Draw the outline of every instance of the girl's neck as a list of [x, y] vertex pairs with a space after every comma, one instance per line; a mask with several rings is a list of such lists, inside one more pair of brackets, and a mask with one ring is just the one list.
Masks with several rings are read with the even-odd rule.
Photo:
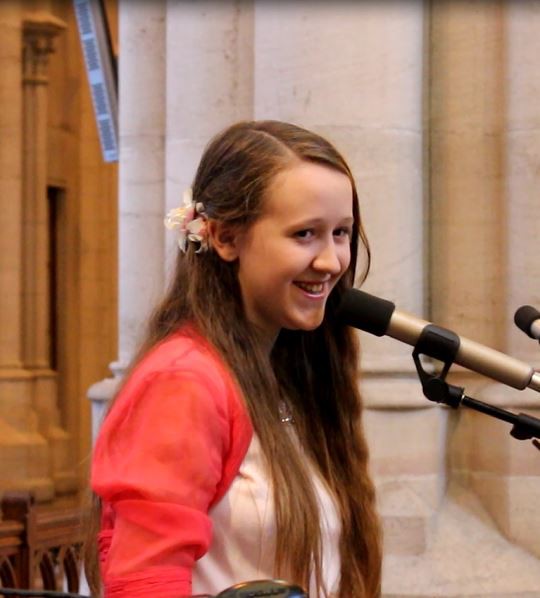
[[263, 352], [269, 357], [275, 344], [277, 338], [279, 334], [279, 331], [274, 333], [267, 330], [263, 330], [260, 326], [253, 325], [254, 331], [260, 347]]

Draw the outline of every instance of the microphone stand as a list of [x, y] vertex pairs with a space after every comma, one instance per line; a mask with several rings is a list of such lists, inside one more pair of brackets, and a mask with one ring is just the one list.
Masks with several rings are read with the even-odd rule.
[[[455, 409], [464, 406], [512, 424], [510, 435], [519, 440], [525, 440], [532, 439], [533, 445], [540, 450], [540, 419], [523, 413], [516, 414], [464, 395], [464, 388], [449, 384], [445, 380], [449, 370], [454, 361], [458, 351], [460, 341], [458, 336], [450, 330], [430, 324], [424, 328], [416, 344], [412, 354], [416, 369], [421, 382], [424, 395], [431, 401], [445, 404]], [[419, 359], [420, 355], [430, 356], [444, 363], [441, 373], [437, 376], [433, 375], [424, 369]]]

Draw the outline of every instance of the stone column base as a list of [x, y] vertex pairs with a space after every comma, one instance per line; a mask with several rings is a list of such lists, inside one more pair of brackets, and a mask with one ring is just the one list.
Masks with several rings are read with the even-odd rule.
[[50, 452], [50, 472], [55, 485], [56, 493], [63, 494], [76, 491], [78, 487], [78, 480], [75, 473], [73, 457], [73, 440], [70, 434], [60, 426], [60, 417], [57, 405], [58, 395], [57, 373], [49, 369], [32, 370], [33, 382], [33, 404], [37, 413], [40, 431], [48, 443]]
[[50, 468], [50, 448], [48, 442], [39, 431], [37, 416], [32, 404], [33, 375], [24, 369], [0, 369], [0, 453], [2, 457], [2, 466], [0, 470], [0, 492], [7, 490], [29, 490], [33, 492], [37, 501], [45, 501], [54, 498], [54, 485]]
[[2, 457], [2, 466], [0, 476], [0, 492], [11, 490], [31, 490], [38, 502], [54, 499], [55, 489], [52, 478], [47, 475], [49, 471], [49, 447], [45, 439], [37, 433], [25, 433], [16, 430], [0, 418], [0, 453]]
[[79, 485], [79, 481], [74, 469], [72, 454], [73, 450], [71, 436], [64, 430], [57, 426], [50, 426], [47, 431], [46, 438], [49, 444], [52, 474], [52, 478], [54, 482], [55, 489], [58, 494], [65, 494], [77, 491]]
[[115, 395], [118, 390], [126, 369], [126, 365], [118, 361], [110, 363], [109, 367], [114, 377], [104, 379], [93, 384], [87, 391], [87, 396], [92, 405], [91, 409], [92, 417], [92, 440], [94, 444], [101, 423], [107, 411], [109, 403]]
[[398, 375], [370, 373], [362, 380], [361, 391], [366, 407], [364, 414], [364, 424], [370, 451], [370, 466], [376, 482], [378, 507], [382, 519], [384, 535], [384, 555], [422, 555], [428, 548], [430, 527], [443, 499], [446, 487], [445, 448], [448, 424], [448, 411], [435, 405], [423, 397], [420, 383], [413, 372], [403, 372]]

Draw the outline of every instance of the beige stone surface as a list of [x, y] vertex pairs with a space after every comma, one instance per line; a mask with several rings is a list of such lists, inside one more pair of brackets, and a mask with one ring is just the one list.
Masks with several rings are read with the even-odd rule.
[[[531, 50], [523, 50], [522, 30], [517, 25], [533, 3], [484, 2], [475, 4], [444, 2], [433, 4], [431, 35], [431, 100], [430, 105], [432, 320], [482, 343], [535, 364], [540, 357], [515, 328], [511, 320], [519, 295], [522, 303], [534, 302], [539, 284], [535, 272], [534, 243], [539, 221], [532, 188], [523, 172], [516, 174], [526, 163], [512, 140], [514, 126], [520, 136], [518, 105], [523, 102], [524, 82], [520, 57]], [[509, 596], [534, 595], [538, 588], [538, 547], [538, 517], [531, 505], [538, 503], [539, 454], [530, 442], [518, 441], [509, 435], [512, 426], [464, 407], [451, 415], [447, 447], [450, 487], [448, 502], [437, 515], [443, 525], [435, 527], [423, 563], [430, 571], [415, 571], [427, 584], [416, 583], [419, 595], [464, 595]], [[465, 387], [467, 395], [511, 411], [537, 414], [537, 393], [516, 391], [481, 378], [464, 374], [458, 367], [451, 380]], [[446, 535], [453, 520], [455, 526], [468, 530], [465, 536], [453, 535], [462, 544], [454, 551]], [[529, 135], [527, 152], [535, 153], [535, 141]], [[457, 480], [469, 490], [457, 491]], [[433, 584], [433, 594], [428, 593], [429, 583]], [[446, 561], [448, 570], [438, 568]]]
[[516, 356], [540, 368], [540, 352], [537, 344], [513, 327], [511, 323], [513, 314], [518, 307], [524, 304], [540, 306], [540, 273], [538, 228], [540, 220], [540, 172], [538, 166], [540, 162], [540, 106], [538, 100], [540, 81], [537, 57], [540, 50], [540, 39], [538, 35], [540, 24], [540, 2], [510, 2], [507, 8], [508, 51], [506, 81], [507, 85], [506, 148], [505, 156], [507, 207], [506, 234], [508, 238], [508, 249], [507, 284], [508, 294], [506, 316], [511, 328], [507, 332], [507, 348]]
[[403, 556], [422, 555], [427, 551], [430, 534], [430, 528], [443, 499], [446, 488], [444, 478], [436, 469], [433, 473], [405, 474], [401, 473], [388, 475], [375, 474], [379, 512], [382, 518], [384, 539], [384, 554]]
[[250, 2], [206, 0], [202, 2], [169, 2], [167, 8], [166, 84], [167, 110], [167, 141], [185, 139], [207, 142], [210, 137], [233, 122], [253, 118], [254, 72], [257, 68], [254, 51], [254, 36], [253, 10]]
[[369, 409], [365, 414], [364, 422], [372, 456], [371, 461], [373, 470], [376, 475], [397, 475], [401, 474], [414, 475], [431, 474], [443, 471], [444, 465], [447, 410], [438, 407], [424, 409], [420, 408], [413, 409], [385, 410]]
[[[530, 441], [519, 441], [508, 435], [511, 429], [510, 425], [476, 413], [467, 411], [461, 415], [453, 440], [451, 456], [454, 473], [461, 479], [467, 482], [481, 500], [501, 531], [509, 540], [522, 546], [534, 554], [540, 557], [540, 545], [538, 541], [540, 534], [540, 519], [536, 507], [540, 499], [540, 454]], [[534, 417], [538, 417], [539, 410], [527, 412]]]
[[274, 115], [313, 127], [328, 125], [352, 127], [369, 131], [418, 132], [421, 118], [421, 87], [423, 12], [423, 2], [336, 2], [332, 3], [316, 2], [309, 6], [300, 0], [283, 3], [261, 0], [255, 2], [255, 105], [257, 118]]
[[525, 550], [509, 543], [505, 537], [494, 527], [492, 520], [474, 494], [455, 483], [450, 486], [443, 504], [433, 520], [427, 540], [427, 550], [419, 556], [386, 555], [384, 560], [383, 593], [385, 597], [430, 598], [441, 597], [530, 598], [538, 596], [540, 573], [540, 561]]
[[[119, 25], [121, 38], [128, 49], [119, 66], [119, 77], [131, 91], [119, 96], [120, 135], [119, 212], [119, 360], [123, 365], [129, 362], [143, 333], [143, 326], [164, 285], [163, 221], [164, 207], [164, 193], [166, 98], [165, 74], [166, 68], [166, 10], [164, 2], [134, 4], [128, 1], [120, 3]], [[133, 102], [133, 94], [140, 95], [141, 101]]]
[[432, 317], [439, 325], [462, 330], [467, 335], [494, 348], [501, 348], [502, 332], [494, 325], [503, 305], [504, 288], [500, 283], [503, 249], [499, 227], [503, 214], [503, 99], [499, 91], [504, 84], [501, 55], [504, 49], [501, 35], [502, 17], [499, 2], [479, 2], [474, 10], [468, 3], [447, 1], [433, 4], [431, 27], [430, 82], [430, 131], [431, 261]]
[[[467, 458], [466, 468], [491, 474], [507, 475], [533, 475], [540, 476], [540, 459], [538, 453], [529, 440], [518, 440], [509, 435], [513, 425], [471, 410], [463, 408], [458, 421], [452, 440], [452, 451]], [[540, 410], [526, 410], [533, 417], [540, 418]]]

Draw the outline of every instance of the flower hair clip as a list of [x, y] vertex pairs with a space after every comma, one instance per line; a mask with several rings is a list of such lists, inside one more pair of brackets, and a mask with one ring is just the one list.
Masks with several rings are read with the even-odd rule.
[[166, 227], [170, 230], [179, 229], [178, 242], [179, 248], [185, 253], [187, 249], [187, 241], [198, 244], [195, 254], [208, 250], [207, 219], [203, 203], [193, 201], [192, 189], [188, 188], [183, 195], [183, 206], [170, 210], [167, 215], [164, 221]]

